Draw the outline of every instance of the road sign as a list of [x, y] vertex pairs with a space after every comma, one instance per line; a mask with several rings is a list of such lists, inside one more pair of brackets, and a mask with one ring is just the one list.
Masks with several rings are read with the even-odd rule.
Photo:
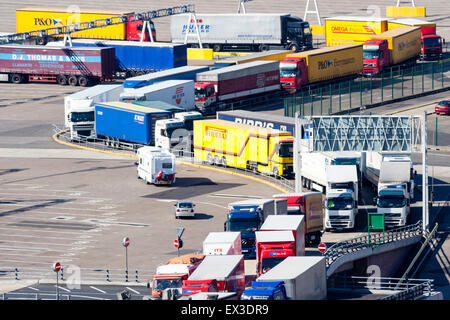
[[324, 253], [326, 250], [327, 249], [325, 244], [323, 243], [322, 243], [318, 246], [318, 250], [322, 253]]
[[177, 236], [177, 238], [181, 238], [182, 235], [184, 231], [184, 228], [182, 227], [175, 227], [175, 232]]
[[124, 247], [128, 247], [130, 243], [130, 239], [127, 237], [123, 238], [123, 239], [122, 243]]
[[53, 271], [58, 272], [61, 270], [61, 264], [59, 262], [55, 262], [57, 263], [54, 263], [52, 267]]
[[175, 248], [178, 248], [179, 247], [179, 243], [177, 239], [175, 239], [173, 243]]

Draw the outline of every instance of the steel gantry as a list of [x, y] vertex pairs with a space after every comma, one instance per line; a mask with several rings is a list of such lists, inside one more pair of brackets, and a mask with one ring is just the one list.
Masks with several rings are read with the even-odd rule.
[[173, 7], [148, 11], [147, 12], [127, 14], [119, 16], [106, 18], [84, 22], [81, 22], [64, 26], [39, 30], [0, 36], [0, 44], [8, 44], [33, 40], [41, 40], [56, 37], [64, 36], [64, 42], [66, 45], [67, 41], [71, 44], [71, 34], [76, 32], [126, 23], [130, 22], [143, 21], [143, 27], [141, 35], [141, 41], [143, 41], [145, 31], [148, 30], [152, 42], [154, 39], [150, 27], [150, 22], [152, 19], [180, 14], [184, 14], [189, 13], [188, 29], [192, 23], [197, 30], [197, 36], [201, 47], [200, 33], [198, 32], [197, 21], [195, 14], [195, 6], [192, 4], [188, 4]]

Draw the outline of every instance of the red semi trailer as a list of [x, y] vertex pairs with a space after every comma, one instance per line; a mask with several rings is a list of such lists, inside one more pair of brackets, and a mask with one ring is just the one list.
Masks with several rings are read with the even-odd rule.
[[95, 47], [80, 47], [76, 48], [62, 47], [36, 46], [16, 45], [2, 45], [0, 48], [0, 80], [7, 81], [18, 84], [30, 81], [51, 82], [56, 82], [61, 85], [86, 86], [97, 83], [103, 80], [109, 80], [113, 78], [115, 70], [115, 52], [114, 48], [107, 47], [101, 48]]
[[278, 61], [254, 61], [248, 63], [230, 66], [199, 73], [196, 75], [195, 92], [195, 103], [198, 109], [204, 113], [214, 113], [216, 110], [225, 109], [227, 104], [236, 101], [240, 103], [254, 101], [250, 99], [257, 97], [260, 99], [264, 96], [280, 90], [280, 74]]

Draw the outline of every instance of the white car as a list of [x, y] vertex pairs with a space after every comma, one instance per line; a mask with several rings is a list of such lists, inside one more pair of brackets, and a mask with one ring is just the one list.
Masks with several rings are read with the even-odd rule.
[[195, 205], [191, 201], [183, 200], [182, 201], [178, 201], [174, 206], [175, 214], [175, 218], [177, 219], [181, 217], [195, 217], [195, 213], [194, 209]]

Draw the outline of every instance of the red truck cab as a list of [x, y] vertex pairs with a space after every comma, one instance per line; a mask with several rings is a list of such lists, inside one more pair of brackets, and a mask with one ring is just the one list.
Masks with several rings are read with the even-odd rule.
[[[127, 35], [126, 36], [128, 41], [140, 41], [141, 39], [141, 35], [143, 27], [143, 21], [131, 21], [126, 24], [126, 31]], [[153, 21], [150, 20], [150, 28], [152, 33], [153, 39], [153, 41], [156, 41], [156, 32], [155, 27]], [[150, 41], [150, 35], [147, 28], [146, 28], [143, 41], [148, 42]]]
[[215, 279], [209, 279], [207, 280], [184, 280], [182, 283], [182, 295], [186, 296], [187, 295], [191, 295], [196, 294], [202, 292], [218, 292], [219, 290], [217, 282]]
[[443, 40], [440, 36], [435, 33], [435, 27], [421, 27], [421, 47], [420, 60], [434, 60], [442, 58], [442, 52]]
[[205, 81], [201, 81], [199, 82], [195, 82], [194, 86], [195, 94], [195, 102], [196, 106], [200, 108], [201, 110], [215, 102], [216, 102], [217, 98], [217, 95], [214, 82]]
[[280, 62], [280, 79], [281, 87], [286, 91], [290, 93], [294, 93], [298, 91], [304, 85], [308, 84], [308, 78], [307, 67], [305, 58], [301, 57], [288, 57]]
[[292, 231], [260, 231], [255, 233], [256, 237], [257, 259], [257, 277], [265, 273], [277, 265], [289, 256], [296, 256], [296, 242]]
[[368, 75], [376, 75], [381, 73], [386, 66], [387, 68], [390, 64], [390, 55], [388, 47], [388, 42], [385, 40], [367, 40], [363, 45], [363, 74]]

